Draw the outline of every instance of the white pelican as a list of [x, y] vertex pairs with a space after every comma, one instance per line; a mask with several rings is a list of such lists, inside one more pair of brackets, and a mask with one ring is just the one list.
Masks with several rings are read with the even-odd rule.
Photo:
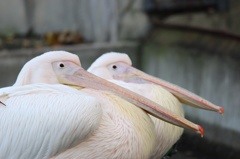
[[[151, 76], [144, 73], [140, 71], [135, 68], [131, 67], [132, 63], [129, 57], [125, 54], [121, 53], [111, 52], [112, 53], [107, 53], [101, 56], [92, 64], [88, 70], [90, 72], [105, 79], [107, 79], [119, 85], [131, 90], [144, 96], [147, 98], [152, 100], [163, 106], [182, 117], [184, 117], [184, 112], [181, 104], [179, 100], [184, 103], [200, 108], [216, 111], [223, 113], [223, 108], [217, 106], [203, 99], [202, 98], [174, 85]], [[151, 117], [154, 123], [157, 139], [154, 151], [151, 158], [161, 158], [179, 139], [183, 132], [183, 129], [167, 123], [156, 118], [152, 116]], [[115, 81], [120, 80], [122, 81]]]
[[0, 100], [3, 104], [0, 107], [0, 125], [1, 129], [0, 134], [0, 158], [75, 158], [148, 158], [152, 152], [155, 144], [155, 137], [153, 124], [146, 112], [176, 125], [192, 129], [203, 135], [203, 131], [201, 127], [186, 120], [166, 110], [157, 104], [134, 93], [104, 80], [87, 72], [81, 68], [80, 62], [77, 56], [67, 52], [59, 51], [45, 53], [27, 62], [19, 74], [15, 84], [11, 87], [4, 88], [0, 89]]

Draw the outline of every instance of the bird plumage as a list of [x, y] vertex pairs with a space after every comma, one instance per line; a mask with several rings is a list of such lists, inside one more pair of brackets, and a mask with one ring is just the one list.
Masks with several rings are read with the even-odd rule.
[[99, 126], [102, 115], [102, 110], [98, 101], [94, 98], [82, 92], [63, 85], [35, 84], [17, 87], [10, 87], [0, 90], [0, 100], [4, 101], [7, 106], [0, 106], [0, 125], [1, 129], [0, 134], [0, 138], [1, 142], [0, 147], [0, 158], [22, 159], [31, 158], [48, 158], [58, 154], [76, 145], [90, 135]]
[[[63, 51], [58, 51], [44, 54], [33, 59], [24, 66], [20, 73], [14, 86], [0, 89], [0, 99], [6, 106], [0, 106], [0, 138], [1, 142], [0, 147], [0, 158], [83, 158], [149, 158], [153, 150], [155, 143], [154, 127], [152, 121], [146, 113], [146, 112], [121, 98], [109, 92], [87, 88], [80, 89], [80, 87], [74, 88], [60, 84], [52, 68], [59, 67], [58, 62], [66, 65], [70, 61], [76, 65], [80, 66], [80, 62], [77, 56], [71, 54]], [[60, 70], [63, 68], [56, 68]]]
[[69, 53], [65, 51], [50, 51], [36, 57], [27, 62], [23, 67], [18, 75], [18, 76], [14, 85], [12, 86], [19, 86], [36, 83], [41, 83], [56, 84], [60, 82], [57, 80], [52, 68], [52, 63], [58, 61], [70, 61], [75, 64], [79, 66], [81, 66], [80, 60], [79, 59], [77, 55]]
[[[160, 86], [159, 86], [152, 84], [147, 83], [143, 84], [131, 83], [122, 82], [120, 85], [133, 91], [140, 94], [145, 97], [161, 105], [182, 117], [184, 117], [184, 111], [182, 105], [178, 100], [178, 99], [165, 89]], [[160, 158], [164, 156], [167, 152], [180, 138], [183, 132], [183, 128], [178, 127], [158, 119], [150, 115], [155, 127], [156, 138], [156, 142], [154, 150], [152, 154], [151, 153], [151, 158]]]
[[[165, 89], [160, 86], [155, 85], [145, 81], [140, 81], [134, 78], [133, 81], [128, 82], [113, 80], [118, 78], [117, 76], [121, 74], [126, 71], [125, 68], [120, 65], [115, 65], [115, 63], [122, 62], [128, 64], [126, 65], [131, 65], [132, 63], [129, 57], [126, 54], [111, 52], [102, 55], [92, 64], [88, 70], [90, 72], [101, 77], [121, 86], [126, 88], [143, 96], [154, 101], [182, 117], [184, 117], [184, 112], [181, 104], [178, 99]], [[155, 127], [156, 143], [154, 147], [154, 150], [151, 155], [151, 158], [160, 158], [164, 156], [167, 152], [179, 139], [183, 133], [183, 129], [160, 120], [150, 115]], [[117, 70], [113, 68], [114, 65], [117, 66]]]
[[90, 94], [100, 100], [102, 111], [103, 109], [103, 114], [100, 125], [97, 129], [91, 136], [81, 143], [75, 147], [55, 157], [58, 158], [121, 158], [149, 158], [153, 150], [155, 143], [154, 127], [152, 122], [148, 115], [143, 111], [140, 108], [134, 107], [128, 102], [110, 93], [106, 92], [98, 92], [94, 90], [85, 89], [81, 91], [83, 91]]

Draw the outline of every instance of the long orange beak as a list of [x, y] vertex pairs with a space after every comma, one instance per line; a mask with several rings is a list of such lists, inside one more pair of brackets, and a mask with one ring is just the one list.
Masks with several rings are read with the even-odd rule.
[[129, 65], [122, 62], [118, 62], [118, 64], [119, 64], [125, 68], [125, 72], [124, 70], [120, 75], [119, 73], [114, 75], [113, 74], [113, 78], [117, 80], [121, 80], [127, 82], [136, 82], [136, 83], [140, 81], [150, 82], [161, 86], [168, 90], [170, 92], [179, 99], [179, 101], [183, 103], [197, 108], [209, 110], [219, 112], [220, 114], [224, 114], [224, 109], [204, 99], [199, 96], [180, 87], [176, 85], [170, 83], [161, 79], [154, 77], [143, 72]]
[[163, 107], [152, 101], [131, 91], [130, 91], [101, 78], [94, 75], [86, 71], [82, 68], [74, 64], [71, 65], [73, 66], [69, 66], [69, 69], [65, 70], [59, 70], [55, 68], [53, 68], [57, 76], [60, 83], [76, 87], [83, 87], [90, 88], [98, 90], [102, 90], [109, 91], [119, 96], [133, 104], [141, 108], [150, 114], [160, 119], [170, 123], [184, 128], [188, 128], [195, 131], [203, 136], [204, 132], [201, 126], [195, 124], [178, 115], [171, 112]]

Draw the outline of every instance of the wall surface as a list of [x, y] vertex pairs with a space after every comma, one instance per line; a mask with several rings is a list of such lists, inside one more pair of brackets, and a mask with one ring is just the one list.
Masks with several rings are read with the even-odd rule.
[[29, 31], [41, 35], [46, 33], [53, 32], [75, 31], [81, 34], [86, 41], [104, 42], [105, 41], [116, 41], [120, 39], [135, 39], [144, 35], [149, 25], [147, 16], [143, 14], [142, 7], [143, 0], [100, 0], [57, 0], [16, 0], [0, 0], [0, 34], [25, 34]]
[[217, 113], [193, 108], [188, 106], [184, 106], [187, 118], [201, 125], [205, 128], [205, 138], [215, 142], [224, 144], [235, 148], [240, 149], [240, 142], [235, 139], [240, 139], [240, 129], [239, 125], [240, 117], [240, 100], [239, 96], [240, 92], [240, 65], [239, 58], [237, 59], [232, 57], [232, 53], [236, 54], [236, 50], [239, 50], [239, 42], [227, 39], [189, 32], [176, 31], [160, 29], [153, 32], [151, 37], [143, 48], [142, 62], [141, 63], [144, 71], [176, 84], [193, 92], [224, 108], [226, 113], [222, 116]]

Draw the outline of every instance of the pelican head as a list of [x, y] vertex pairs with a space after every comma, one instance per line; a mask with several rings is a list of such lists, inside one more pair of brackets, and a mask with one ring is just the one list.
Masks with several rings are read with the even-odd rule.
[[61, 61], [63, 65], [64, 64], [71, 63], [81, 67], [81, 64], [79, 59], [77, 55], [73, 54], [63, 51], [51, 51], [43, 54], [34, 58], [25, 64], [20, 72], [14, 85], [12, 86], [19, 86], [36, 83], [37, 83], [58, 84], [59, 82], [55, 73], [52, 67], [52, 65], [57, 65], [57, 63], [60, 70], [62, 68]]
[[152, 76], [145, 73], [131, 66], [132, 64], [131, 60], [127, 54], [114, 52], [110, 52], [102, 55], [92, 64], [88, 70], [90, 72], [96, 75], [105, 79], [110, 79], [121, 80], [127, 82], [132, 82], [136, 83], [143, 82], [150, 82], [161, 86], [168, 90], [170, 92], [179, 99], [182, 103], [199, 108], [218, 112], [223, 115], [224, 111], [225, 110], [221, 107], [217, 106], [210, 102], [204, 99], [199, 96], [188, 91], [180, 87], [163, 80]]
[[203, 135], [203, 130], [200, 126], [193, 123], [173, 113], [153, 102], [137, 94], [105, 80], [86, 71], [82, 67], [79, 58], [75, 55], [71, 53], [64, 51], [51, 51], [53, 52], [48, 52], [34, 58], [25, 64], [20, 73], [18, 77], [14, 86], [19, 86], [36, 83], [59, 84], [67, 85], [72, 87], [85, 88], [92, 88], [92, 89], [109, 91], [121, 97], [139, 107], [154, 116], [158, 118], [181, 127], [189, 128]]

